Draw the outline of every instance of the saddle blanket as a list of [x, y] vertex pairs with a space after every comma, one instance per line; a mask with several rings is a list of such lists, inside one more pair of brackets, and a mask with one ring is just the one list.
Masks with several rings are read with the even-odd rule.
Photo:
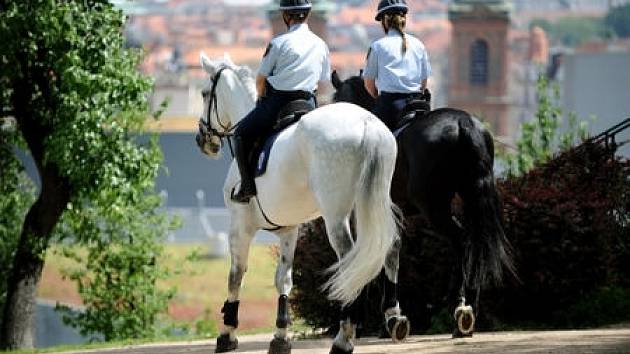
[[274, 143], [281, 132], [281, 131], [275, 133], [268, 138], [266, 140], [262, 146], [258, 155], [259, 158], [255, 159], [256, 163], [254, 170], [254, 176], [257, 177], [262, 176], [266, 171], [267, 166], [271, 149]]

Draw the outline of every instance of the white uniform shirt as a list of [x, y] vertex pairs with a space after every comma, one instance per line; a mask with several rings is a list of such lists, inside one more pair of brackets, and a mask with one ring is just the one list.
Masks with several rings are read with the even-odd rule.
[[306, 23], [291, 25], [289, 31], [274, 38], [268, 46], [260, 66], [259, 74], [266, 76], [268, 81], [276, 90], [287, 91], [293, 91], [298, 90], [312, 92], [316, 90], [319, 81], [329, 81], [331, 73], [329, 54], [329, 50], [325, 42], [311, 31]]
[[363, 73], [363, 77], [376, 80], [374, 81], [379, 92], [402, 93], [411, 93], [420, 91], [422, 81], [426, 79], [430, 76], [431, 70], [428, 55], [423, 43], [415, 37], [409, 34], [405, 34], [407, 41], [407, 50], [403, 55], [402, 50], [402, 36], [397, 31], [392, 29], [387, 35], [376, 41], [372, 44], [368, 53], [367, 61], [365, 69]]

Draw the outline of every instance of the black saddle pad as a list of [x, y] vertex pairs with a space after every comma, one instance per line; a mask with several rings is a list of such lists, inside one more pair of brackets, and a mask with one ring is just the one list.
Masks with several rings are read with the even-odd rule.
[[399, 116], [398, 123], [393, 130], [394, 137], [397, 137], [412, 123], [417, 119], [422, 119], [431, 110], [430, 103], [427, 101], [419, 99], [411, 99], [406, 105], [401, 112]]
[[311, 103], [305, 100], [296, 100], [289, 103], [282, 108], [278, 114], [276, 123], [270, 133], [260, 137], [255, 144], [250, 159], [250, 165], [253, 168], [255, 177], [259, 177], [265, 173], [270, 154], [271, 149], [279, 134], [285, 129], [300, 120], [303, 115], [313, 110], [314, 109]]

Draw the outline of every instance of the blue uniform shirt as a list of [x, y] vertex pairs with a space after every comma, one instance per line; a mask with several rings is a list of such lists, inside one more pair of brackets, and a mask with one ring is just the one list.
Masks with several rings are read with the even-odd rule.
[[306, 23], [290, 26], [289, 31], [274, 38], [269, 45], [261, 63], [259, 74], [265, 76], [274, 89], [284, 91], [294, 91], [298, 90], [312, 92], [316, 90], [319, 81], [329, 81], [331, 73], [330, 68], [329, 50], [324, 41], [312, 32]]
[[392, 29], [387, 35], [376, 41], [371, 45], [368, 55], [366, 66], [362, 76], [371, 79], [375, 79], [376, 86], [379, 92], [402, 93], [411, 93], [420, 91], [422, 81], [428, 78], [431, 72], [428, 55], [423, 43], [415, 37], [409, 34], [405, 34], [407, 41], [407, 50], [403, 55], [402, 50], [402, 36], [397, 31]]

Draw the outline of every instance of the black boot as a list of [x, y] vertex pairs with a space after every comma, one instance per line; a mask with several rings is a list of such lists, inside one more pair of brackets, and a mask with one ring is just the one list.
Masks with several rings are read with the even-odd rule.
[[232, 200], [241, 203], [248, 203], [250, 198], [256, 195], [256, 187], [252, 173], [248, 165], [247, 156], [248, 152], [246, 151], [242, 137], [236, 136], [234, 138], [234, 147], [235, 157], [237, 161], [237, 164], [241, 178], [240, 190], [232, 196]]

